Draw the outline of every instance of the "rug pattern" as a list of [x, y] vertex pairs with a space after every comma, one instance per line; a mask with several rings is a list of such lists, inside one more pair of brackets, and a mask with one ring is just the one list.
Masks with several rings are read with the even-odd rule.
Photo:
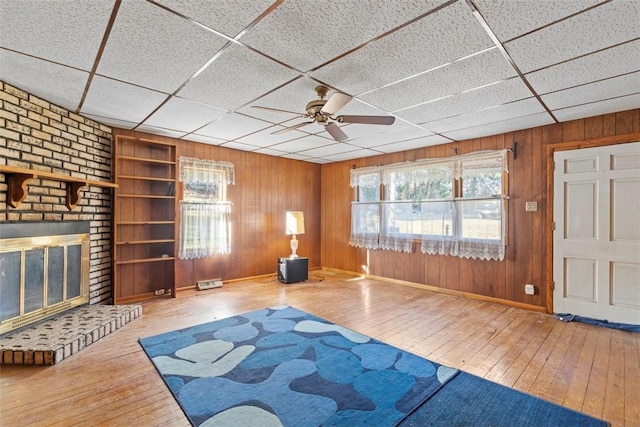
[[193, 425], [204, 426], [313, 426], [396, 425], [456, 374], [457, 370], [445, 367], [289, 306], [277, 306], [139, 340], [141, 344]]

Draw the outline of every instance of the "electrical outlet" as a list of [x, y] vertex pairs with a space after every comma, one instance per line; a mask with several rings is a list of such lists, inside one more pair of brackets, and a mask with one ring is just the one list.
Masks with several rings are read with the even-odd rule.
[[162, 295], [166, 292], [165, 291], [164, 289], [157, 289], [159, 290], [155, 290], [155, 292], [154, 292], [156, 296], [161, 295]]
[[537, 211], [537, 202], [526, 202], [525, 209], [528, 212], [533, 212]]
[[530, 284], [525, 284], [525, 294], [530, 295], [534, 295], [535, 291], [534, 285]]

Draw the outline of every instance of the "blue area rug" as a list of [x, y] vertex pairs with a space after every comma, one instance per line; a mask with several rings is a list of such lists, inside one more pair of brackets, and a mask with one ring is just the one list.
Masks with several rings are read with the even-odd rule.
[[457, 370], [445, 367], [291, 307], [279, 306], [256, 311], [139, 340], [141, 344], [193, 425], [204, 426], [355, 426], [359, 425], [394, 426], [457, 374]]
[[450, 382], [400, 423], [400, 427], [413, 427], [436, 426], [459, 427], [467, 426], [482, 427], [489, 426], [549, 427], [566, 426], [599, 427], [609, 426], [606, 422], [507, 387], [486, 380], [460, 371]]

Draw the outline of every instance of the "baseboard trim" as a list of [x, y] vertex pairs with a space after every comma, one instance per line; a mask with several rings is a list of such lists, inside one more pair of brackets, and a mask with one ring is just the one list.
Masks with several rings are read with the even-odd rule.
[[505, 305], [516, 308], [543, 313], [547, 313], [546, 307], [529, 304], [487, 296], [442, 288], [430, 285], [423, 284], [373, 275], [355, 273], [355, 272], [324, 267], [324, 270], [347, 275], [351, 275], [355, 277], [361, 277], [399, 285], [417, 288], [435, 292], [477, 300]]

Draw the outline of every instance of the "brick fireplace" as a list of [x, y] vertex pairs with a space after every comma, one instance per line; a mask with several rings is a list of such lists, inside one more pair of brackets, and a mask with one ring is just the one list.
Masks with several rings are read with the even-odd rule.
[[[94, 181], [111, 182], [111, 173], [112, 130], [108, 127], [36, 97], [25, 91], [0, 81], [0, 165], [15, 167]], [[8, 206], [8, 174], [0, 173], [0, 223], [31, 225], [44, 222], [81, 223], [88, 224], [89, 249], [88, 256], [88, 283], [87, 298], [89, 305], [112, 302], [111, 247], [112, 189], [91, 185], [81, 188], [81, 201], [70, 210], [67, 206], [67, 190], [65, 182], [44, 177], [28, 181], [28, 196], [15, 208]]]

